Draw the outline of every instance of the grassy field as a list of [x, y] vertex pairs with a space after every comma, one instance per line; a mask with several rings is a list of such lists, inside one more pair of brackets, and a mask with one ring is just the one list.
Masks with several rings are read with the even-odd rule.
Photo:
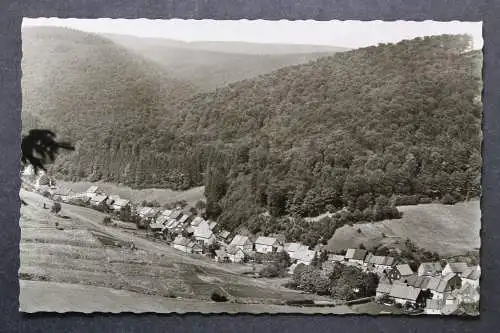
[[[21, 301], [32, 312], [37, 303], [40, 310], [59, 305], [65, 307], [57, 310], [67, 311], [71, 308], [91, 308], [97, 301], [89, 301], [100, 288], [105, 288], [108, 295], [114, 295], [118, 292], [134, 292], [145, 297], [158, 297], [167, 299], [168, 307], [176, 311], [198, 309], [204, 303], [208, 304], [208, 311], [220, 309], [223, 313], [230, 310], [246, 309], [247, 304], [256, 304], [255, 311], [272, 311], [286, 300], [323, 299], [324, 297], [304, 294], [284, 288], [278, 282], [249, 278], [237, 272], [233, 265], [222, 265], [205, 258], [183, 254], [164, 244], [152, 242], [117, 228], [101, 225], [104, 214], [85, 208], [63, 204], [61, 213], [68, 218], [59, 217], [42, 208], [44, 201], [50, 208], [50, 201], [37, 194], [21, 190], [21, 196], [29, 205], [22, 206], [20, 223], [21, 231], [21, 265], [19, 273], [21, 281]], [[210, 296], [214, 290], [226, 295], [234, 305], [211, 305]], [[330, 313], [347, 312], [348, 308], [327, 308], [316, 311]], [[283, 308], [283, 312], [315, 312], [315, 309]], [[125, 245], [133, 240], [138, 250], [131, 250]], [[184, 300], [178, 304], [172, 304], [178, 296]], [[53, 293], [58, 295], [54, 302], [48, 300]], [[47, 298], [47, 304], [40, 303], [39, 297]], [[148, 301], [144, 300], [142, 305], [137, 309], [146, 307]], [[114, 296], [106, 296], [105, 304]], [[130, 305], [130, 311], [134, 311], [134, 305]], [[101, 306], [97, 306], [93, 311], [98, 311]], [[23, 291], [22, 286], [30, 286]]]
[[204, 186], [197, 187], [184, 191], [176, 191], [168, 189], [156, 189], [152, 188], [146, 189], [135, 189], [125, 186], [102, 182], [97, 182], [93, 183], [84, 181], [80, 182], [74, 182], [58, 181], [57, 183], [60, 187], [78, 192], [85, 192], [91, 185], [96, 185], [100, 187], [108, 194], [113, 194], [140, 204], [143, 200], [150, 201], [156, 200], [162, 205], [180, 200], [184, 200], [193, 206], [198, 200], [205, 200], [204, 193]]
[[480, 204], [477, 200], [457, 204], [452, 206], [437, 204], [424, 204], [413, 206], [406, 206], [398, 207], [404, 214], [402, 219], [388, 220], [373, 223], [357, 224], [352, 227], [347, 225], [337, 230], [328, 243], [328, 249], [337, 250], [355, 246], [363, 243], [367, 248], [380, 244], [395, 244], [402, 243], [408, 238], [424, 249], [437, 252], [442, 256], [451, 256], [464, 254], [480, 247], [480, 239], [481, 217]]

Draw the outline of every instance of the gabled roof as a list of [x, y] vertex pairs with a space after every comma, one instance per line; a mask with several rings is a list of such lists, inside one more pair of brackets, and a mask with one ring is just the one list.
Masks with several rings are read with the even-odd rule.
[[249, 237], [240, 235], [235, 235], [233, 239], [230, 244], [230, 245], [243, 246], [248, 242], [249, 242]]
[[199, 225], [200, 223], [204, 221], [205, 220], [201, 217], [198, 216], [194, 218], [192, 222], [191, 220], [191, 226], [195, 227]]
[[344, 261], [344, 259], [345, 257], [341, 255], [332, 254], [328, 256], [328, 260], [330, 261], [339, 262]]
[[444, 276], [439, 276], [431, 277], [428, 284], [427, 284], [426, 288], [421, 288], [424, 289], [429, 289], [432, 291], [436, 291], [441, 293], [445, 291], [448, 285], [450, 280], [455, 276], [457, 276], [453, 273], [451, 273]]
[[270, 237], [259, 236], [255, 241], [255, 244], [270, 246], [276, 245], [278, 241], [277, 240], [276, 238]]
[[162, 214], [161, 216], [160, 214], [160, 216], [156, 218], [156, 222], [162, 224], [166, 224], [166, 223], [168, 220], [168, 216]]
[[194, 228], [194, 232], [193, 234], [195, 238], [199, 238], [208, 239], [214, 235], [208, 226], [209, 225], [204, 224], [200, 224], [199, 226]]
[[169, 216], [170, 219], [180, 219], [178, 218], [182, 215], [182, 211], [178, 210], [174, 210], [174, 212], [173, 210]]
[[402, 276], [408, 276], [414, 274], [413, 270], [411, 268], [408, 264], [398, 264], [400, 265], [396, 265], [395, 267], [399, 272], [401, 275]]
[[165, 227], [160, 223], [153, 223], [148, 226], [153, 230], [161, 230]]
[[89, 193], [97, 193], [99, 191], [99, 187], [97, 186], [90, 186], [87, 190], [86, 192]]
[[441, 264], [438, 262], [424, 262], [426, 263], [421, 263], [421, 264], [418, 269], [419, 271], [423, 269], [424, 270], [424, 274], [428, 274], [432, 275], [438, 273], [440, 273], [442, 270]]
[[393, 257], [385, 256], [377, 256], [375, 255], [371, 257], [369, 261], [370, 264], [388, 266], [392, 266], [393, 262], [394, 264], [394, 259]]
[[428, 276], [419, 276], [416, 274], [412, 274], [412, 275], [404, 277], [403, 281], [404, 281], [411, 286], [422, 289], [429, 289], [429, 285], [431, 282], [433, 278]]
[[191, 217], [188, 215], [184, 214], [184, 216], [183, 214], [179, 220], [180, 223], [184, 223]]
[[300, 250], [294, 253], [294, 258], [306, 262], [311, 262], [316, 254], [316, 251], [301, 248]]
[[294, 243], [285, 243], [284, 246], [284, 250], [287, 252], [295, 252], [301, 250], [302, 247], [306, 247], [305, 246], [297, 242], [292, 242]]
[[345, 257], [349, 259], [358, 260], [364, 260], [365, 256], [367, 255], [367, 251], [366, 250], [358, 249], [348, 249]]
[[99, 203], [104, 202], [107, 198], [107, 196], [105, 195], [94, 195], [96, 196], [92, 197], [91, 201], [94, 202]]
[[130, 202], [129, 200], [120, 198], [118, 198], [114, 199], [113, 207], [114, 206], [119, 207], [123, 207], [129, 204]]
[[159, 209], [151, 207], [143, 207], [138, 211], [138, 215], [142, 218], [146, 218], [153, 217], [159, 212]]
[[448, 263], [447, 265], [451, 270], [454, 273], [461, 273], [465, 271], [468, 267], [468, 266], [466, 263], [462, 262], [457, 262], [455, 263]]
[[217, 226], [217, 222], [213, 221], [210, 221], [208, 224], [210, 229], [212, 230]]
[[413, 301], [416, 301], [421, 291], [421, 289], [401, 284], [394, 284], [391, 290], [389, 295], [392, 297], [397, 298]]
[[469, 267], [465, 270], [461, 274], [463, 278], [471, 280], [477, 280], [479, 279], [481, 274], [481, 270], [479, 266], [471, 266], [473, 267]]
[[377, 287], [376, 292], [380, 293], [384, 293], [389, 294], [391, 291], [393, 287], [393, 285], [392, 284], [380, 283], [379, 283]]

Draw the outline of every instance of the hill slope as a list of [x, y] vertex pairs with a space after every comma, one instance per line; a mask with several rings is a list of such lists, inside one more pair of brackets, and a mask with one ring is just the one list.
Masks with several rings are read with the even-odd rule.
[[[137, 153], [143, 136], [150, 135], [149, 129], [152, 124], [157, 124], [159, 117], [167, 117], [165, 104], [191, 95], [194, 91], [190, 84], [170, 77], [156, 64], [149, 62], [107, 39], [96, 35], [65, 28], [45, 28], [23, 28], [22, 88], [23, 92], [23, 128], [27, 130], [36, 126], [52, 128], [59, 135], [69, 137], [77, 144], [77, 151], [69, 156], [65, 167], [57, 166], [63, 174], [69, 174], [79, 177], [86, 176], [100, 178], [104, 168], [122, 162], [124, 157]], [[113, 174], [115, 180], [130, 176], [125, 169], [119, 174]], [[119, 144], [110, 146], [110, 137], [120, 138]], [[135, 168], [133, 159], [126, 168]]]
[[[384, 244], [404, 243], [407, 238], [419, 246], [429, 251], [435, 251], [441, 256], [463, 255], [469, 251], [477, 250], [480, 246], [480, 225], [481, 212], [478, 200], [469, 202], [459, 203], [453, 206], [430, 204], [398, 207], [404, 214], [401, 220], [387, 220], [375, 223], [358, 224], [353, 227], [346, 225], [338, 229], [328, 243], [327, 248], [331, 250], [340, 250], [362, 244], [369, 248]], [[356, 230], [361, 229], [361, 234]]]
[[[222, 211], [221, 221], [233, 227], [246, 222], [256, 211], [268, 209], [274, 215], [293, 214], [313, 216], [323, 213], [327, 208], [348, 205], [350, 209], [362, 211], [373, 204], [378, 196], [395, 194], [450, 195], [459, 200], [478, 195], [481, 163], [481, 52], [467, 50], [469, 39], [464, 36], [438, 36], [344, 52], [306, 64], [285, 68], [252, 80], [245, 80], [208, 94], [198, 95], [179, 109], [177, 119], [161, 126], [164, 133], [172, 135], [174, 127], [176, 139], [169, 158], [175, 158], [175, 147], [189, 147], [193, 160], [207, 166], [205, 182], [209, 208], [213, 204], [215, 217]], [[205, 151], [202, 159], [195, 158], [198, 150]]]
[[346, 50], [342, 48], [308, 45], [282, 45], [224, 42], [183, 42], [157, 38], [144, 38], [132, 36], [109, 34], [103, 35], [115, 42], [160, 65], [169, 73], [175, 77], [192, 83], [204, 90], [209, 90], [244, 79], [251, 78], [284, 67], [303, 63]]

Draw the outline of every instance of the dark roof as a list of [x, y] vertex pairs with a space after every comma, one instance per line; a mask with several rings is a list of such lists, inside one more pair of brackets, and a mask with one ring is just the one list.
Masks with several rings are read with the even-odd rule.
[[346, 254], [346, 258], [356, 260], [364, 260], [365, 256], [367, 255], [367, 251], [362, 249], [348, 249]]

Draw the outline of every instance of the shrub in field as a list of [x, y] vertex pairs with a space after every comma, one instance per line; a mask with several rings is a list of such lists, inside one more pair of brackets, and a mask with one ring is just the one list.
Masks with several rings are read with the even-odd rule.
[[52, 206], [51, 211], [53, 213], [58, 214], [61, 210], [62, 207], [60, 203], [59, 202], [55, 202]]
[[108, 225], [111, 224], [112, 221], [110, 217], [109, 216], [105, 216], [107, 217], [104, 217], [102, 222], [103, 222], [104, 225]]
[[226, 296], [224, 295], [222, 295], [216, 291], [214, 291], [211, 296], [211, 300], [212, 300], [216, 302], [227, 302], [228, 300]]

